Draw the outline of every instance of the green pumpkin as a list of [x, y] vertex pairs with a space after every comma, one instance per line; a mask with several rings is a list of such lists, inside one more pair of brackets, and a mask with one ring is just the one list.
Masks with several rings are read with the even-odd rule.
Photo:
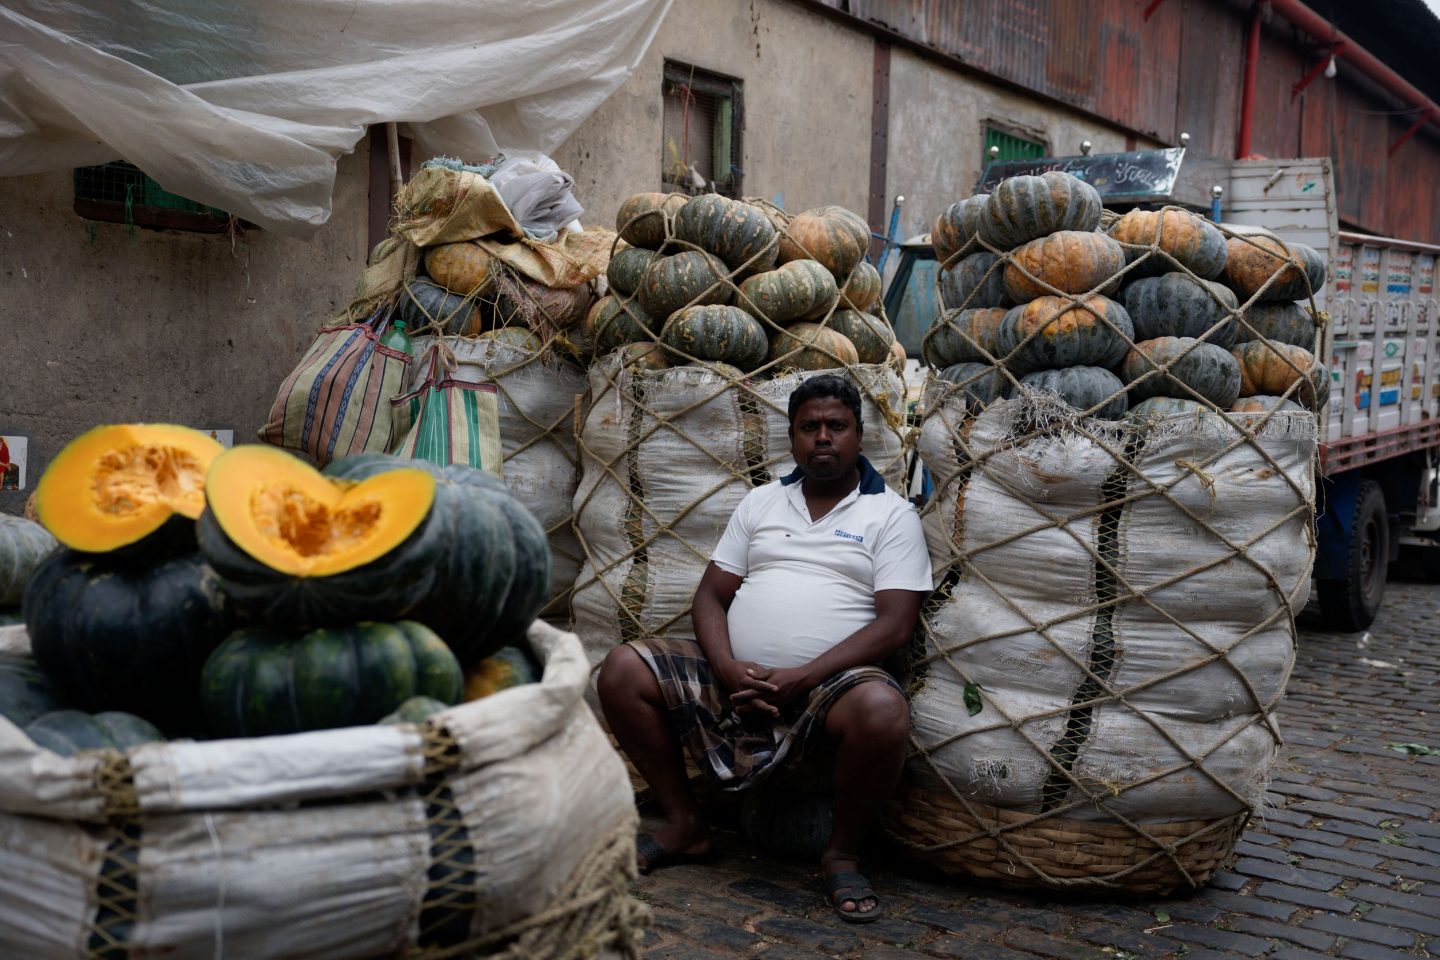
[[816, 261], [800, 260], [783, 264], [775, 269], [750, 276], [740, 284], [737, 305], [756, 317], [780, 324], [817, 314], [828, 312], [835, 302], [839, 289], [832, 274]]
[[1127, 418], [1134, 420], [1155, 420], [1173, 416], [1203, 416], [1213, 414], [1209, 406], [1201, 402], [1187, 399], [1161, 396], [1152, 396], [1133, 405], [1128, 411]]
[[866, 364], [878, 364], [886, 362], [892, 355], [892, 346], [895, 341], [894, 331], [886, 322], [872, 315], [848, 309], [835, 310], [826, 323], [831, 328], [841, 333], [854, 345], [860, 362]]
[[774, 224], [764, 210], [754, 205], [711, 193], [692, 198], [681, 207], [675, 217], [675, 237], [717, 256], [729, 269], [752, 273], [767, 271], [775, 264], [778, 247], [778, 235]]
[[[1161, 337], [1140, 342], [1127, 353], [1121, 365], [1121, 376], [1130, 389], [1132, 399], [1139, 400], [1157, 396], [1192, 398], [1183, 385], [1187, 386], [1220, 409], [1228, 409], [1240, 394], [1241, 382], [1240, 365], [1230, 351], [1210, 343], [1182, 337]], [[1140, 382], [1142, 376], [1172, 362], [1169, 372], [1151, 376]]]
[[1229, 314], [1238, 307], [1234, 293], [1217, 282], [1193, 279], [1185, 273], [1173, 272], [1156, 277], [1139, 279], [1128, 285], [1122, 295], [1124, 305], [1133, 323], [1137, 340], [1147, 340], [1165, 336], [1198, 338], [1215, 328], [1206, 341], [1227, 349], [1237, 340], [1237, 324]]
[[515, 646], [507, 646], [482, 661], [466, 673], [463, 696], [466, 701], [473, 701], [516, 686], [537, 682], [541, 679], [542, 670], [528, 650]]
[[397, 317], [405, 323], [412, 334], [436, 323], [446, 335], [472, 336], [480, 332], [482, 323], [477, 307], [479, 302], [476, 298], [454, 293], [430, 280], [418, 278], [409, 282], [400, 292], [397, 307]]
[[168, 730], [191, 730], [199, 717], [195, 686], [206, 657], [227, 633], [231, 624], [230, 604], [217, 579], [200, 555], [193, 553], [147, 566], [61, 549], [51, 553], [32, 575], [23, 597], [26, 625], [35, 659], [75, 705], [89, 711], [124, 711], [144, 714]]
[[634, 300], [624, 300], [608, 294], [592, 307], [587, 317], [585, 325], [588, 329], [593, 345], [594, 356], [602, 356], [626, 344], [652, 341], [655, 322]]
[[1059, 297], [1041, 297], [1011, 309], [997, 328], [995, 339], [995, 355], [1017, 377], [1033, 371], [1078, 366], [1113, 367], [1125, 354], [1129, 341], [1133, 341], [1133, 326], [1127, 312], [1118, 302], [1097, 295], [1078, 302]]
[[1296, 346], [1309, 350], [1314, 350], [1319, 327], [1310, 309], [1305, 304], [1298, 302], [1255, 302], [1249, 306], [1244, 315], [1245, 324], [1239, 326], [1235, 340], [1236, 344], [1263, 339]]
[[146, 743], [165, 741], [163, 733], [147, 720], [130, 713], [111, 711], [89, 714], [75, 710], [58, 710], [38, 717], [25, 727], [25, 732], [36, 744], [62, 756], [71, 757], [84, 750], [113, 750], [124, 752]]
[[927, 333], [922, 344], [922, 358], [931, 366], [942, 369], [956, 363], [969, 361], [989, 363], [991, 357], [998, 359], [1004, 354], [997, 353], [997, 332], [1009, 312], [1004, 308], [983, 308], [947, 311]]
[[304, 632], [269, 626], [248, 627], [231, 634], [206, 661], [200, 685], [206, 716], [213, 734], [223, 737], [265, 736], [376, 723], [412, 697], [425, 696], [449, 704], [459, 703], [463, 682], [462, 670], [453, 653], [434, 631], [419, 623], [404, 621], [392, 623], [365, 622]]
[[977, 412], [997, 400], [1011, 396], [1013, 384], [998, 368], [986, 363], [972, 362], [960, 362], [946, 367], [938, 375], [941, 380], [954, 384], [963, 395], [966, 402], [966, 410], [972, 413]]
[[1281, 412], [1301, 412], [1305, 409], [1300, 405], [1282, 397], [1257, 395], [1238, 399], [1230, 408], [1232, 413], [1251, 414], [1262, 414], [1277, 409]]
[[302, 577], [279, 571], [256, 560], [228, 538], [208, 509], [199, 523], [202, 550], [221, 578], [226, 593], [237, 607], [266, 622], [287, 624], [297, 628], [344, 625], [361, 620], [415, 620], [432, 628], [450, 645], [463, 664], [474, 663], [525, 633], [549, 594], [550, 556], [544, 528], [496, 477], [466, 466], [438, 466], [429, 462], [369, 453], [334, 461], [325, 468], [326, 477], [356, 481], [400, 468], [422, 469], [436, 478], [435, 501], [428, 515], [405, 541], [371, 563], [326, 576]]
[[435, 715], [442, 712], [452, 705], [428, 696], [415, 696], [406, 700], [395, 709], [377, 722], [382, 725], [398, 725], [407, 724], [422, 725]]
[[722, 305], [730, 303], [733, 291], [727, 278], [729, 272], [724, 263], [714, 255], [698, 251], [687, 251], [668, 256], [657, 257], [646, 270], [636, 296], [645, 314], [662, 322], [675, 312], [689, 305]]
[[867, 261], [862, 260], [852, 271], [841, 292], [843, 306], [863, 312], [872, 312], [881, 299], [882, 289], [882, 281], [877, 269]]
[[690, 362], [690, 358], [706, 361], [727, 363], [747, 372], [763, 364], [768, 353], [769, 345], [764, 326], [756, 319], [737, 307], [721, 306], [700, 306], [687, 308], [670, 317], [661, 331], [660, 341], [677, 355], [676, 363]]
[[653, 250], [637, 247], [627, 247], [615, 252], [609, 262], [606, 273], [610, 291], [622, 297], [628, 297], [637, 291], [649, 266], [659, 255]]
[[24, 727], [41, 715], [66, 708], [66, 704], [57, 689], [34, 659], [23, 656], [0, 656], [0, 714], [17, 726]]
[[1021, 378], [1021, 384], [1030, 389], [1056, 395], [1068, 405], [1080, 411], [1089, 411], [1099, 406], [1092, 415], [1100, 419], [1114, 420], [1124, 415], [1129, 405], [1124, 384], [1108, 369], [1089, 366], [1074, 366], [1066, 368], [1032, 372]]
[[673, 223], [674, 214], [690, 199], [684, 194], [638, 193], [629, 197], [621, 205], [616, 216], [616, 231], [622, 240], [634, 247], [659, 249], [667, 238], [667, 223]]
[[979, 228], [980, 218], [986, 202], [989, 198], [989, 194], [979, 194], [953, 203], [937, 217], [932, 228], [931, 241], [937, 260], [943, 265], [966, 247], [975, 236]]
[[1102, 208], [1101, 198], [1095, 188], [1067, 173], [1054, 171], [1035, 176], [1018, 176], [1001, 181], [987, 198], [980, 212], [978, 226], [979, 237], [995, 247], [1008, 250], [1059, 231], [1094, 231], [1099, 224]]
[[1006, 306], [1011, 302], [1005, 291], [1004, 270], [997, 255], [984, 251], [967, 256], [949, 267], [942, 269], [940, 276], [940, 293], [945, 309], [970, 309]]
[[26, 518], [0, 513], [0, 608], [20, 603], [27, 580], [46, 555], [58, 545], [55, 538], [40, 524]]

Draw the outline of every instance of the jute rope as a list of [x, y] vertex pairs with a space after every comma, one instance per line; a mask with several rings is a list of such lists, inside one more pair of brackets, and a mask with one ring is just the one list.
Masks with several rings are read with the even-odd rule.
[[[1276, 420], [1279, 407], [1260, 415], [1229, 416], [1181, 381], [1171, 381], [1216, 415], [1203, 423], [1230, 433], [1218, 449], [1175, 460], [1176, 476], [1158, 483], [1136, 463], [1156, 424], [1111, 424], [1090, 418], [1118, 394], [1077, 415], [1024, 391], [1007, 364], [1064, 312], [1107, 289], [1152, 257], [1198, 281], [1193, 272], [1162, 248], [1158, 216], [1152, 241], [1118, 273], [1083, 294], [1067, 294], [1031, 273], [1010, 254], [975, 237], [944, 262], [947, 268], [982, 247], [998, 257], [987, 276], [1010, 265], [1060, 301], [1056, 309], [1005, 357], [997, 357], [959, 327], [951, 330], [1003, 374], [1033, 412], [1018, 422], [1010, 435], [982, 447], [973, 438], [974, 410], [944, 402], [966, 386], [933, 384], [925, 417], [943, 425], [954, 460], [926, 510], [954, 500], [954, 548], [936, 573], [941, 582], [922, 618], [916, 668], [920, 679], [933, 664], [943, 661], [978, 696], [992, 721], [928, 744], [912, 736], [913, 758], [941, 788], [940, 794], [912, 783], [892, 811], [890, 835], [926, 858], [994, 879], [1062, 888], [1101, 887], [1152, 892], [1203, 883], [1233, 847], [1255, 800], [1206, 767], [1204, 760], [1252, 727], [1263, 724], [1277, 745], [1282, 741], [1272, 716], [1290, 667], [1270, 698], [1263, 697], [1229, 651], [1280, 622], [1294, 638], [1294, 613], [1303, 581], [1287, 596], [1274, 574], [1250, 553], [1256, 543], [1300, 521], [1313, 548], [1313, 496], [1282, 469], [1260, 438], [1277, 436], [1292, 420]], [[1040, 620], [987, 575], [984, 554], [1047, 530], [1061, 530], [1089, 556], [1094, 572], [1094, 598], [1047, 620]], [[1002, 699], [973, 683], [957, 656], [992, 641], [1029, 634], [1040, 636], [1081, 675], [1070, 703], [1013, 716]], [[1048, 766], [1039, 812], [1007, 811], [978, 802], [944, 773], [933, 754], [965, 738], [1008, 728]], [[1275, 482], [1287, 486], [1295, 502], [1243, 541], [1227, 537], [1175, 494], [1176, 486], [1192, 478], [1214, 499], [1216, 463], [1242, 446], [1266, 464]], [[1153, 594], [1231, 561], [1242, 562], [1262, 575], [1273, 598], [1230, 646], [1221, 649], [1198, 627], [1171, 615]], [[1132, 703], [1135, 695], [1197, 670], [1219, 664], [1233, 676], [1246, 697], [1234, 710], [1252, 717], [1200, 751], [1188, 750], [1157, 715]], [[1140, 589], [1125, 577], [1116, 532], [1124, 512], [1147, 498], [1160, 498], [1222, 550], [1214, 557]], [[1107, 454], [1114, 465], [1095, 505], [1063, 515], [1040, 500], [992, 459], [1057, 437], [1082, 439]], [[1094, 727], [1091, 718], [1104, 706], [1122, 708], [1143, 722], [1181, 759], [1119, 784], [1084, 782], [1071, 766]], [[1113, 681], [1116, 650], [1110, 622], [1115, 611], [1138, 604], [1150, 610], [1167, 629], [1194, 642], [1197, 653], [1169, 671], [1119, 689]], [[1107, 800], [1190, 769], [1232, 800], [1240, 814], [1184, 825], [1149, 823], [1121, 813]], [[1018, 619], [1016, 628], [963, 639], [938, 636], [931, 623], [962, 578], [985, 585]], [[1036, 514], [1033, 524], [1020, 522], [1002, 539], [964, 549], [966, 488], [979, 475]], [[1225, 314], [1196, 341], [1206, 342], [1232, 321], [1261, 340], [1245, 315], [1289, 266], [1276, 258], [1278, 267], [1254, 296], [1233, 310], [1211, 292]], [[1061, 625], [1094, 619], [1089, 655], [1079, 657], [1053, 633]], [[1066, 733], [1054, 744], [1040, 743], [1026, 726], [1045, 719], [1064, 720]], [[1196, 344], [1141, 376], [1121, 390], [1169, 372]], [[1280, 353], [1296, 377], [1285, 397], [1297, 394], [1308, 374]], [[1131, 336], [1101, 313], [1096, 317], [1133, 348]], [[1109, 822], [1072, 817], [1099, 808]], [[1327, 320], [1311, 301], [1317, 325]]]

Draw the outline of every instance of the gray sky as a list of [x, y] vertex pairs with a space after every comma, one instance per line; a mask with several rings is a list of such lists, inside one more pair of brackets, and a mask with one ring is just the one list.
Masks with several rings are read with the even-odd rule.
[[1428, 6], [1433, 13], [1440, 17], [1440, 0], [1425, 0], [1426, 5]]

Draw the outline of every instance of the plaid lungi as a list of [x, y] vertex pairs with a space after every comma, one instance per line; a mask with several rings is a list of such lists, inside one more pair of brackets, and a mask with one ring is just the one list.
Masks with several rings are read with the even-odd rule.
[[727, 791], [741, 791], [768, 777], [772, 772], [799, 764], [808, 740], [824, 727], [826, 712], [845, 693], [862, 682], [883, 682], [904, 693], [891, 675], [879, 667], [867, 666], [842, 671], [813, 689], [805, 703], [791, 706], [778, 720], [759, 716], [743, 718], [734, 710], [697, 641], [677, 636], [628, 641], [656, 675], [666, 705], [669, 723], [700, 771]]

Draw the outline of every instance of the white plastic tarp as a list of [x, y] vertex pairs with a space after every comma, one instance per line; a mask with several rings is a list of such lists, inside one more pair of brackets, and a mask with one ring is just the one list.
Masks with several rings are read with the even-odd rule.
[[643, 55], [673, 0], [248, 0], [242, 3], [196, 3], [191, 0], [146, 0], [101, 4], [55, 0], [15, 0], [0, 6], [0, 176], [34, 174], [124, 159], [139, 167], [166, 189], [288, 235], [307, 236], [328, 219], [337, 158], [351, 151], [370, 124], [399, 120], [416, 143], [417, 159], [446, 154], [479, 163], [502, 151], [553, 151], [628, 77]]

